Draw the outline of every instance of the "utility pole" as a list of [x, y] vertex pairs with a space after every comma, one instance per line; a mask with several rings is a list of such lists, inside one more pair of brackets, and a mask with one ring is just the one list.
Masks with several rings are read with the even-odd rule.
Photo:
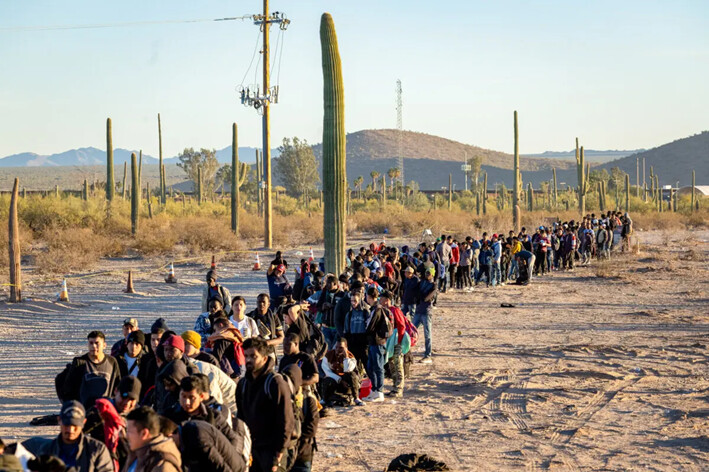
[[468, 174], [472, 168], [472, 166], [467, 163], [467, 149], [465, 152], [464, 163], [461, 167], [462, 172], [464, 173], [465, 187], [466, 192], [468, 189], [468, 178], [467, 180]]
[[399, 78], [397, 81], [397, 130], [397, 143], [398, 165], [400, 172], [400, 176], [399, 176], [403, 190], [405, 181], [404, 170], [404, 165], [402, 145], [403, 135], [403, 113], [402, 90], [401, 81]]
[[636, 196], [640, 197], [639, 196], [640, 190], [640, 177], [639, 162], [639, 158], [636, 158]]

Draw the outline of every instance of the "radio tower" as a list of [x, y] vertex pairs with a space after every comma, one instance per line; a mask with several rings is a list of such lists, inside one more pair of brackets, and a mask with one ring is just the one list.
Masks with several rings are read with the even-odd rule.
[[397, 112], [397, 128], [398, 132], [397, 141], [398, 166], [400, 173], [400, 181], [403, 189], [405, 185], [403, 152], [402, 149], [403, 132], [402, 125], [402, 93], [401, 80], [397, 79], [397, 107], [396, 105]]

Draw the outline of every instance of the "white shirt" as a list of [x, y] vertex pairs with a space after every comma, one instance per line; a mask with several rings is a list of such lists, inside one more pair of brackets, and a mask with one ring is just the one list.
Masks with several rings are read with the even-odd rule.
[[240, 331], [244, 339], [257, 336], [259, 335], [258, 327], [255, 320], [245, 315], [244, 320], [238, 321], [232, 316], [230, 320], [235, 327]]
[[125, 360], [127, 365], [127, 369], [128, 375], [132, 375], [136, 376], [137, 372], [137, 368], [133, 371], [134, 366], [136, 362], [137, 358], [130, 357], [127, 353], [124, 357]]

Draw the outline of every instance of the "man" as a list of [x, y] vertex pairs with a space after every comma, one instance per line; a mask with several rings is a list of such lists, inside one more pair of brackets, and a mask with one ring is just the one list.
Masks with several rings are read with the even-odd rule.
[[213, 269], [208, 271], [206, 277], [207, 286], [204, 288], [202, 298], [202, 312], [207, 312], [209, 307], [209, 302], [213, 300], [217, 300], [222, 304], [223, 309], [228, 316], [231, 312], [231, 297], [227, 288], [217, 283], [217, 275], [216, 270]]
[[366, 367], [367, 374], [372, 384], [372, 390], [369, 396], [364, 399], [365, 401], [378, 402], [382, 402], [384, 399], [383, 386], [384, 388], [384, 373], [387, 357], [386, 342], [391, 333], [392, 324], [389, 320], [389, 314], [387, 309], [378, 303], [379, 294], [377, 290], [371, 287], [367, 290], [367, 303], [372, 307], [372, 311], [368, 321], [366, 331], [368, 347], [368, 353]]
[[259, 330], [259, 336], [266, 341], [269, 346], [275, 361], [275, 346], [279, 345], [282, 341], [284, 336], [283, 326], [278, 317], [270, 308], [270, 300], [268, 294], [262, 293], [257, 296], [257, 307], [246, 315], [255, 320]]
[[[298, 368], [296, 364], [289, 364], [282, 372], [290, 381], [296, 393], [296, 401], [293, 405], [294, 410], [295, 415], [295, 421], [300, 421], [300, 436], [297, 440], [292, 459], [289, 463], [293, 462], [290, 472], [311, 472], [314, 451], [316, 448], [316, 436], [317, 428], [320, 416], [319, 411], [319, 404], [317, 399], [313, 393], [307, 389], [301, 390], [302, 384], [302, 371]], [[297, 399], [302, 398], [302, 402]]]
[[302, 372], [302, 387], [305, 389], [318, 383], [319, 379], [318, 368], [314, 358], [311, 354], [300, 351], [300, 336], [295, 333], [290, 333], [284, 338], [283, 345], [283, 350], [284, 354], [279, 364], [279, 373], [283, 373], [288, 366], [293, 364], [298, 365]]
[[91, 406], [99, 398], [112, 394], [121, 377], [119, 366], [115, 358], [105, 355], [104, 351], [106, 347], [104, 334], [100, 331], [93, 331], [88, 334], [88, 353], [73, 359], [72, 364], [64, 382], [62, 400], [78, 400], [85, 406]]
[[209, 336], [212, 334], [212, 328], [213, 320], [220, 315], [227, 316], [219, 299], [212, 299], [209, 303], [209, 311], [200, 314], [195, 322], [194, 329], [202, 338], [202, 344], [206, 344]]
[[436, 285], [433, 279], [435, 271], [430, 268], [425, 275], [425, 279], [420, 282], [418, 290], [418, 301], [414, 317], [413, 324], [417, 329], [423, 323], [425, 342], [425, 349], [424, 356], [421, 362], [425, 364], [432, 364], [432, 326], [433, 302], [437, 294]]
[[195, 331], [189, 330], [182, 333], [181, 338], [183, 339], [185, 348], [184, 355], [191, 359], [205, 362], [218, 367], [219, 363], [215, 357], [211, 354], [201, 350], [201, 336]]
[[119, 355], [116, 359], [118, 364], [121, 377], [132, 376], [137, 377], [142, 383], [145, 379], [147, 371], [147, 366], [143, 363], [146, 356], [145, 351], [145, 336], [142, 331], [138, 330], [130, 332], [126, 338], [127, 343], [123, 354]]
[[401, 286], [401, 304], [402, 312], [407, 316], [412, 317], [415, 311], [417, 291], [420, 280], [415, 274], [414, 267], [408, 266], [404, 272], [404, 279]]
[[267, 280], [269, 288], [269, 294], [271, 302], [271, 309], [275, 311], [277, 307], [275, 302], [281, 297], [292, 295], [292, 288], [285, 274], [286, 268], [285, 264], [271, 264], [267, 271]]
[[393, 355], [389, 361], [390, 362], [391, 374], [393, 382], [393, 389], [387, 395], [399, 398], [403, 396], [404, 384], [404, 356], [401, 344], [406, 332], [406, 319], [402, 311], [393, 304], [392, 295], [390, 292], [383, 292], [380, 297], [380, 305], [391, 313], [393, 327], [396, 331], [397, 337]]
[[[167, 410], [175, 404], [179, 402], [179, 387], [182, 380], [196, 370], [191, 366], [188, 366], [184, 360], [180, 357], [174, 357], [175, 355], [171, 353], [170, 357], [175, 359], [166, 362], [158, 373], [154, 394], [154, 401], [155, 409], [159, 414], [164, 415]], [[174, 352], [172, 348], [169, 351]]]
[[321, 364], [325, 377], [323, 380], [323, 397], [327, 405], [331, 406], [337, 404], [344, 406], [349, 406], [353, 402], [360, 407], [365, 404], [359, 399], [360, 379], [357, 369], [357, 361], [355, 357], [348, 349], [347, 338], [341, 337], [337, 342], [334, 349], [327, 352]]
[[251, 432], [253, 465], [250, 470], [256, 472], [284, 471], [287, 460], [287, 449], [292, 447], [291, 439], [294, 428], [294, 414], [292, 405], [290, 388], [281, 375], [272, 373], [274, 363], [268, 355], [268, 346], [265, 341], [258, 338], [250, 338], [245, 341], [244, 345], [246, 361], [246, 374], [239, 382], [237, 388], [237, 417], [246, 423]]
[[360, 371], [367, 363], [367, 352], [368, 348], [367, 339], [367, 322], [370, 316], [370, 307], [363, 299], [363, 294], [358, 290], [355, 292], [350, 291], [350, 308], [345, 318], [344, 327], [344, 336], [347, 338], [349, 347], [360, 365]]
[[181, 454], [172, 439], [164, 437], [160, 432], [160, 421], [156, 412], [147, 407], [141, 407], [128, 414], [127, 418], [126, 435], [131, 452], [126, 462], [126, 472], [182, 472]]
[[335, 344], [337, 337], [337, 330], [335, 324], [335, 308], [339, 300], [344, 296], [344, 292], [339, 287], [339, 282], [337, 278], [334, 274], [328, 274], [325, 281], [325, 285], [319, 297], [316, 305], [322, 331], [329, 349]]
[[239, 330], [244, 340], [245, 339], [259, 335], [259, 329], [256, 322], [253, 318], [246, 316], [246, 306], [245, 299], [241, 296], [235, 296], [232, 301], [232, 315], [229, 319], [233, 325], [235, 327]]
[[443, 267], [442, 273], [443, 277], [439, 277], [439, 289], [442, 293], [446, 293], [446, 280], [445, 275], [449, 269], [451, 253], [451, 247], [447, 240], [446, 235], [441, 235], [440, 242], [436, 247], [435, 252], [437, 253], [440, 263]]
[[124, 320], [122, 329], [123, 337], [122, 339], [118, 341], [112, 346], [110, 356], [117, 357], [124, 353], [128, 342], [127, 340], [130, 333], [139, 330], [137, 319], [132, 318], [128, 318]]
[[449, 278], [450, 276], [449, 284], [451, 289], [457, 289], [456, 278], [458, 269], [458, 265], [460, 261], [460, 252], [457, 240], [454, 239], [450, 236], [448, 236], [448, 243], [451, 248], [451, 253], [449, 269]]
[[240, 331], [232, 325], [228, 319], [223, 317], [219, 317], [214, 320], [214, 334], [210, 335], [208, 343], [212, 348], [212, 353], [218, 361], [220, 366], [225, 373], [236, 379], [242, 375], [244, 363], [242, 344], [243, 338]]
[[84, 434], [83, 429], [85, 421], [85, 410], [82, 404], [74, 400], [64, 401], [60, 414], [60, 433], [56, 438], [42, 446], [38, 455], [46, 454], [58, 457], [66, 464], [67, 469], [72, 468], [78, 472], [114, 472], [114, 465], [108, 450], [104, 444]]
[[218, 405], [208, 408], [204, 401], [204, 397], [209, 395], [207, 380], [197, 375], [192, 375], [182, 379], [180, 384], [179, 403], [174, 405], [166, 411], [165, 416], [179, 426], [191, 420], [200, 420], [208, 422], [217, 428], [232, 445], [236, 446], [238, 443], [238, 439], [234, 431], [228, 423], [226, 415]]
[[85, 434], [105, 444], [113, 460], [118, 463], [119, 468], [123, 466], [130, 450], [125, 439], [125, 416], [135, 409], [140, 398], [141, 384], [140, 380], [134, 376], [127, 376], [122, 378], [114, 393], [113, 398], [97, 400], [94, 406], [87, 411], [85, 424], [83, 430]]
[[184, 423], [180, 428], [173, 431], [171, 436], [181, 453], [183, 469], [187, 472], [216, 471], [243, 472], [247, 470], [250, 453], [250, 443], [243, 439], [248, 439], [248, 434], [244, 428], [243, 422], [239, 423], [242, 429], [240, 436], [242, 440], [239, 447], [234, 447], [217, 428], [208, 422], [199, 420], [195, 421], [190, 420]]
[[492, 284], [493, 287], [503, 284], [501, 274], [501, 268], [502, 246], [497, 234], [493, 234], [492, 239], [492, 250], [493, 254], [491, 262]]
[[515, 283], [518, 285], [528, 285], [531, 278], [531, 274], [534, 266], [535, 261], [535, 257], [533, 253], [525, 249], [520, 251], [515, 254], [515, 258], [517, 262], [519, 274], [517, 278]]

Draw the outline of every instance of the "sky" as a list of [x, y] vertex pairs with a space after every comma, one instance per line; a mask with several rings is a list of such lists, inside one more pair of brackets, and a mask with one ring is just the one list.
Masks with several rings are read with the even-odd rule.
[[[587, 149], [647, 149], [709, 129], [709, 27], [709, 1], [493, 1], [479, 0], [436, 2], [412, 0], [271, 0], [271, 11], [284, 11], [292, 22], [283, 36], [283, 52], [272, 81], [280, 86], [279, 103], [272, 107], [272, 143], [275, 147], [285, 137], [300, 137], [314, 144], [322, 141], [322, 77], [319, 26], [321, 13], [328, 11], [334, 18], [343, 66], [346, 131], [396, 127], [396, 79], [403, 81], [403, 128], [505, 152], [513, 152], [513, 110], [519, 113], [521, 154], [572, 149], [576, 136]], [[258, 29], [251, 21], [172, 23], [91, 28], [87, 25], [225, 18], [261, 12], [262, 1], [191, 0], [98, 2], [87, 0], [0, 0], [0, 157], [22, 152], [48, 154], [91, 145], [105, 150], [105, 119], [112, 118], [114, 147], [140, 149], [156, 157], [158, 152], [157, 113], [161, 113], [164, 157], [174, 156], [186, 147], [223, 148], [231, 143], [231, 123], [239, 124], [239, 146], [261, 146], [261, 119], [254, 109], [242, 106], [235, 91], [256, 57], [244, 84], [260, 81], [260, 68], [255, 75]], [[57, 30], [27, 27], [82, 26]], [[271, 28], [273, 48], [279, 31]]]

